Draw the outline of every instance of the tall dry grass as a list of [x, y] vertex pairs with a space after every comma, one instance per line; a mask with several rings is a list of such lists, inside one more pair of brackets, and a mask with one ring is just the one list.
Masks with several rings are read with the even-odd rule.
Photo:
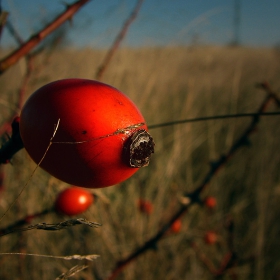
[[[251, 121], [247, 119], [228, 119], [186, 124], [154, 129], [150, 131], [156, 143], [156, 150], [149, 167], [142, 169], [126, 182], [116, 186], [94, 191], [99, 197], [94, 204], [82, 217], [104, 224], [101, 228], [76, 227], [57, 232], [32, 231], [12, 234], [0, 238], [0, 252], [22, 252], [57, 256], [99, 254], [100, 258], [91, 263], [86, 262], [89, 267], [76, 275], [76, 279], [106, 279], [117, 262], [145, 243], [175, 211], [180, 205], [179, 198], [185, 193], [195, 189], [209, 169], [209, 163], [226, 152]], [[216, 264], [220, 263], [225, 253], [227, 233], [223, 224], [229, 215], [235, 222], [235, 235], [234, 244], [239, 262], [234, 269], [237, 279], [271, 279], [280, 273], [279, 232], [280, 172], [279, 125], [280, 117], [262, 117], [257, 131], [250, 139], [250, 146], [242, 147], [219, 174], [215, 176], [203, 196], [210, 194], [217, 198], [218, 206], [212, 214], [196, 204], [183, 218], [183, 226], [180, 233], [168, 235], [158, 243], [156, 248], [145, 253], [127, 267], [118, 279], [213, 279], [213, 275], [204, 266], [190, 245], [190, 241], [195, 241], [208, 258]], [[255, 88], [255, 83], [268, 80], [276, 91], [280, 89], [280, 57], [276, 50], [265, 49], [211, 47], [176, 47], [172, 48], [121, 49], [114, 58], [103, 80], [124, 92], [138, 105], [149, 125], [173, 120], [213, 115], [249, 112], [255, 112], [265, 96], [264, 92]], [[53, 80], [74, 77], [94, 79], [98, 68], [105, 54], [104, 50], [71, 50], [63, 49], [41, 55], [34, 60], [34, 68], [25, 98], [39, 87]], [[39, 169], [19, 199], [0, 224], [2, 228], [25, 216], [52, 206], [57, 193], [67, 186]], [[20, 255], [0, 256], [0, 279], [53, 279], [77, 264], [76, 260], [50, 259]], [[35, 167], [23, 149], [13, 159], [11, 164], [4, 166], [5, 178], [5, 189], [0, 194], [0, 213], [4, 212], [20, 191]], [[18, 91], [25, 69], [23, 60], [0, 77], [1, 93], [1, 124], [14, 112]], [[147, 217], [137, 210], [137, 200], [140, 196], [149, 199], [155, 204], [153, 214]], [[202, 239], [204, 232], [210, 229], [218, 231], [218, 245], [206, 246]], [[66, 218], [53, 213], [36, 219], [32, 222], [58, 222]], [[231, 279], [229, 271], [223, 279]], [[271, 105], [270, 110], [277, 109]]]

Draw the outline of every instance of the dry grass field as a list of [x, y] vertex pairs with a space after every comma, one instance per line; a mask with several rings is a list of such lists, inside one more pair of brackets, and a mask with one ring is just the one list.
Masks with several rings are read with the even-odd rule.
[[[35, 230], [10, 234], [0, 238], [0, 253], [24, 253], [57, 256], [99, 254], [99, 258], [93, 261], [67, 260], [24, 255], [0, 255], [0, 279], [54, 279], [77, 264], [87, 264], [88, 268], [74, 275], [72, 279], [106, 280], [118, 261], [128, 256], [155, 234], [180, 206], [180, 197], [198, 187], [208, 170], [210, 163], [226, 153], [250, 123], [251, 118], [237, 118], [206, 121], [169, 126], [149, 130], [156, 143], [154, 155], [149, 166], [141, 169], [132, 177], [122, 184], [98, 190], [91, 190], [97, 197], [95, 203], [81, 217], [103, 224], [97, 229], [79, 226], [55, 232]], [[116, 279], [130, 280], [143, 279], [182, 279], [203, 280], [216, 278], [203, 261], [197, 250], [190, 245], [194, 242], [206, 259], [218, 268], [228, 251], [228, 231], [224, 225], [229, 217], [234, 221], [234, 246], [237, 263], [217, 279], [280, 279], [280, 223], [280, 149], [279, 145], [280, 127], [280, 116], [261, 117], [256, 132], [249, 137], [249, 144], [240, 149], [211, 181], [201, 198], [211, 195], [217, 198], [217, 208], [211, 212], [201, 205], [194, 205], [182, 218], [182, 230], [178, 233], [169, 233], [157, 243], [156, 247], [142, 254], [125, 268]], [[103, 81], [119, 89], [130, 97], [140, 109], [149, 125], [183, 119], [215, 115], [256, 112], [265, 97], [265, 92], [257, 88], [256, 84], [267, 80], [276, 92], [280, 90], [280, 52], [272, 49], [263, 49], [201, 46], [197, 47], [174, 47], [138, 49], [122, 49], [118, 51], [105, 74]], [[94, 79], [106, 51], [86, 49], [82, 50], [60, 49], [43, 53], [34, 58], [32, 74], [26, 88], [25, 100], [37, 88], [51, 81], [71, 77]], [[1, 229], [28, 215], [52, 207], [57, 193], [68, 186], [38, 169], [17, 201], [0, 223]], [[0, 194], [0, 216], [15, 199], [29, 178], [36, 166], [22, 149], [13, 159], [12, 163], [1, 167], [1, 172], [5, 175]], [[19, 63], [0, 77], [1, 95], [0, 100], [1, 116], [1, 125], [17, 112], [16, 106], [19, 89], [26, 70], [24, 61]], [[152, 201], [154, 209], [151, 215], [143, 215], [137, 207], [137, 201], [140, 197]], [[44, 222], [55, 223], [68, 219], [55, 213], [51, 213], [32, 220], [32, 224]], [[204, 243], [203, 236], [209, 230], [217, 231], [218, 242], [210, 246]], [[275, 105], [271, 104], [267, 111], [280, 110]]]

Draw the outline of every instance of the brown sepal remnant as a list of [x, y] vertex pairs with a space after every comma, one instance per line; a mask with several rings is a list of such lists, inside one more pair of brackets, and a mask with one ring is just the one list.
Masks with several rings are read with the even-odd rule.
[[155, 145], [153, 139], [149, 133], [145, 130], [144, 129], [140, 129], [133, 133], [124, 144], [124, 154], [123, 156], [125, 163], [134, 168], [138, 168], [146, 166], [148, 166], [150, 159], [152, 153], [154, 153], [154, 147]]

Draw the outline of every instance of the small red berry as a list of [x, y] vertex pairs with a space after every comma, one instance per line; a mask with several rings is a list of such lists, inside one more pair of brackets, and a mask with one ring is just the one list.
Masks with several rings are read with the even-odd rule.
[[180, 219], [176, 219], [178, 220], [175, 220], [171, 226], [171, 232], [175, 233], [179, 233], [181, 231], [182, 223]]
[[150, 215], [153, 211], [153, 205], [150, 201], [142, 199], [139, 199], [138, 203], [138, 207], [140, 211], [140, 212]]
[[210, 209], [214, 209], [216, 207], [217, 203], [216, 198], [212, 196], [209, 196], [205, 198], [204, 203], [205, 206]]
[[204, 239], [205, 243], [210, 245], [211, 244], [215, 244], [217, 241], [217, 234], [213, 231], [207, 231], [205, 235], [204, 234]]
[[61, 192], [58, 196], [55, 203], [55, 210], [60, 213], [68, 216], [77, 215], [82, 213], [88, 209], [93, 202], [94, 200], [93, 195], [88, 191], [84, 189], [77, 187], [70, 187]]

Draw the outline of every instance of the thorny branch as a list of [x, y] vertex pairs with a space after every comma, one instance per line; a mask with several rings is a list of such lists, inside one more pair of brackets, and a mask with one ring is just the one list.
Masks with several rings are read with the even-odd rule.
[[7, 69], [16, 63], [19, 59], [27, 54], [36, 46], [47, 36], [51, 33], [66, 21], [72, 18], [73, 15], [85, 4], [90, 0], [80, 0], [78, 1], [77, 1], [71, 5], [67, 6], [66, 10], [56, 18], [49, 24], [37, 33], [34, 35], [17, 49], [6, 57], [0, 61], [0, 74], [4, 73]]
[[50, 231], [55, 231], [65, 229], [74, 226], [83, 224], [84, 225], [85, 225], [96, 228], [100, 226], [101, 226], [101, 224], [93, 222], [87, 221], [87, 220], [83, 218], [80, 218], [76, 219], [72, 219], [62, 222], [56, 223], [58, 224], [53, 224], [41, 223], [33, 225], [28, 226], [23, 228], [15, 228], [0, 234], [0, 237], [14, 232], [19, 232], [26, 231], [34, 229]]
[[[200, 195], [207, 187], [212, 179], [223, 166], [224, 168], [228, 161], [235, 153], [239, 149], [248, 143], [248, 137], [255, 131], [260, 118], [261, 113], [263, 113], [271, 102], [275, 102], [279, 108], [279, 99], [276, 94], [272, 91], [267, 83], [262, 83], [257, 85], [266, 91], [266, 96], [264, 100], [257, 111], [257, 115], [254, 116], [251, 123], [248, 127], [242, 134], [233, 144], [229, 151], [225, 155], [221, 155], [219, 159], [211, 163], [209, 172], [202, 181], [202, 182], [193, 192], [186, 194], [183, 200], [181, 200], [186, 202], [181, 205], [180, 209], [166, 222], [158, 232], [148, 240], [139, 248], [134, 251], [127, 257], [117, 263], [111, 274], [106, 280], [111, 280], [115, 279], [120, 272], [131, 262], [137, 258], [140, 255], [148, 250], [155, 248], [157, 244], [169, 229], [176, 220], [188, 212], [189, 208], [192, 205], [200, 202]], [[234, 264], [237, 257], [235, 253], [231, 252], [232, 253], [228, 261], [225, 266], [220, 268], [220, 274]]]

